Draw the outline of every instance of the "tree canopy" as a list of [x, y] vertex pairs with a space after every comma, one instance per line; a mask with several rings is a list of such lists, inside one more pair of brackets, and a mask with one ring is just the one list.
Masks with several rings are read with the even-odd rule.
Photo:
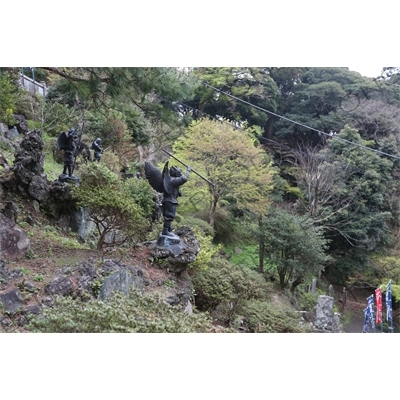
[[235, 129], [232, 125], [225, 122], [217, 122], [206, 119], [202, 119], [191, 124], [186, 131], [185, 135], [174, 143], [174, 152], [178, 158], [184, 160], [214, 184], [209, 184], [193, 175], [184, 189], [191, 193], [191, 200], [193, 206], [201, 202], [207, 204], [210, 225], [214, 226], [216, 209], [227, 204], [234, 204], [239, 210], [246, 210], [256, 213], [260, 213], [266, 209], [271, 202], [269, 195], [273, 188], [273, 180], [274, 170], [270, 161], [249, 132]]

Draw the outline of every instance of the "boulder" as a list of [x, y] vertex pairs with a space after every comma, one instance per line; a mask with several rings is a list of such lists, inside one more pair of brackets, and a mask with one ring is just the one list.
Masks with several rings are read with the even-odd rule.
[[126, 294], [128, 294], [131, 289], [137, 289], [141, 290], [143, 286], [143, 274], [141, 270], [136, 268], [122, 268], [112, 273], [102, 282], [101, 288], [99, 294], [99, 298], [103, 300], [113, 295], [113, 293], [117, 291]]
[[314, 325], [315, 329], [323, 331], [337, 332], [341, 332], [340, 322], [340, 318], [339, 314], [332, 312], [334, 300], [334, 297], [319, 295], [318, 300], [316, 308], [316, 313]]
[[67, 277], [63, 276], [56, 276], [49, 284], [45, 286], [44, 290], [45, 294], [50, 295], [60, 295], [65, 296], [72, 295], [74, 288], [73, 282]]
[[29, 130], [26, 119], [23, 115], [19, 115], [18, 114], [14, 115], [14, 118], [17, 122], [16, 128], [20, 134], [25, 134], [30, 131]]
[[[43, 174], [44, 170], [44, 153], [43, 155], [44, 144], [39, 131], [34, 130], [27, 133], [25, 137], [21, 141], [19, 147], [15, 153], [15, 157], [13, 169], [14, 174], [17, 185], [21, 193], [25, 195], [30, 194], [29, 190], [33, 177], [38, 180], [38, 178], [45, 179]], [[37, 181], [31, 190], [34, 194], [36, 192], [34, 188], [38, 186]]]
[[5, 216], [4, 214], [0, 213], [0, 256], [7, 259], [14, 259], [23, 256], [30, 246], [30, 242], [28, 237], [22, 230], [16, 227], [15, 223]]
[[5, 310], [9, 315], [14, 316], [20, 309], [24, 305], [24, 301], [21, 297], [19, 292], [18, 289], [14, 289], [2, 294], [0, 294], [0, 304], [2, 304]]
[[47, 178], [44, 176], [40, 176], [34, 175], [36, 176], [33, 176], [30, 183], [28, 187], [28, 192], [31, 197], [39, 202], [42, 202], [47, 196], [49, 192], [49, 190], [47, 182]]
[[163, 241], [161, 246], [159, 240], [143, 243], [149, 248], [152, 259], [161, 267], [175, 273], [180, 273], [187, 269], [189, 264], [195, 261], [200, 250], [200, 246], [198, 241], [191, 228], [185, 226], [185, 227], [180, 228], [174, 233], [178, 236], [178, 240], [174, 240], [169, 242]]

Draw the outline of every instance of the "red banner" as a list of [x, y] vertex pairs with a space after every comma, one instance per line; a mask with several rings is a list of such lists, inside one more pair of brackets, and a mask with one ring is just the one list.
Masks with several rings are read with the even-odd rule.
[[377, 288], [375, 291], [376, 303], [376, 323], [382, 323], [382, 295], [381, 288]]

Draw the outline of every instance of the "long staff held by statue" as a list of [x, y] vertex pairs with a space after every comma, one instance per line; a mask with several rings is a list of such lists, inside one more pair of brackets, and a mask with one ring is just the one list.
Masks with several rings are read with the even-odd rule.
[[[177, 161], [184, 165], [184, 166], [188, 168], [188, 165], [183, 162], [174, 156], [164, 149], [162, 149], [163, 151], [171, 157], [175, 159]], [[191, 169], [191, 172], [193, 172], [208, 183], [213, 186], [215, 186], [214, 184], [204, 177], [198, 173], [193, 169]]]

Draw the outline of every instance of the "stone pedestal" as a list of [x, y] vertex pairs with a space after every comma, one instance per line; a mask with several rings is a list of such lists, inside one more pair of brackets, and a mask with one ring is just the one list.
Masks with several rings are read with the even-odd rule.
[[64, 183], [73, 182], [78, 183], [80, 182], [79, 178], [75, 177], [74, 175], [70, 176], [66, 174], [60, 174], [58, 180], [59, 182]]
[[180, 243], [180, 237], [176, 235], [171, 236], [165, 235], [160, 234], [156, 242], [158, 246], [167, 247], [174, 245], [176, 245]]

